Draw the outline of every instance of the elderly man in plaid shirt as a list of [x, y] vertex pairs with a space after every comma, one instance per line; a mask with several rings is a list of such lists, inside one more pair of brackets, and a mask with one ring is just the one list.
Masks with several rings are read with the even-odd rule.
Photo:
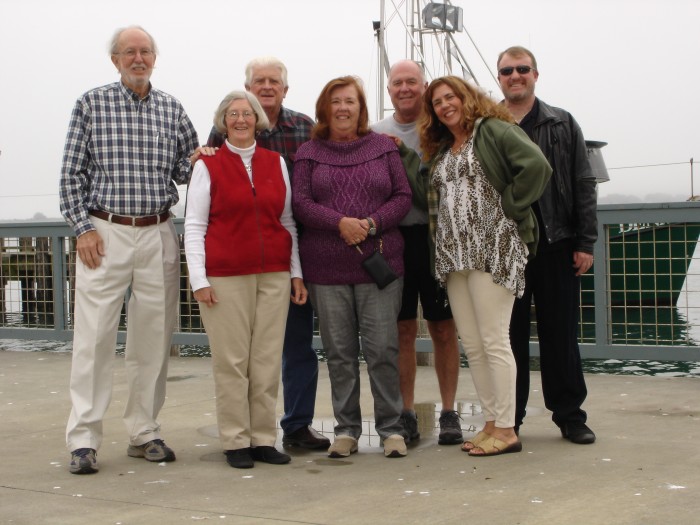
[[[282, 442], [286, 446], [295, 446], [311, 449], [327, 449], [330, 445], [330, 440], [311, 427], [314, 413], [318, 374], [318, 359], [312, 347], [313, 331], [313, 310], [309, 301], [304, 305], [290, 304], [286, 327], [283, 349], [282, 374], [285, 415], [280, 422], [284, 433]], [[292, 167], [298, 147], [309, 139], [314, 122], [310, 117], [281, 106], [288, 89], [286, 66], [278, 59], [273, 57], [260, 57], [252, 60], [247, 64], [245, 86], [260, 102], [270, 122], [270, 129], [262, 130], [256, 137], [256, 143], [260, 146], [280, 153], [287, 164], [289, 174], [293, 177]], [[213, 128], [206, 145], [219, 148], [224, 142], [225, 138]], [[298, 224], [299, 235], [303, 234]]]
[[65, 146], [60, 183], [60, 205], [62, 213], [77, 235], [77, 252], [73, 354], [70, 387], [72, 406], [66, 433], [67, 446], [71, 453], [70, 473], [89, 474], [99, 471], [95, 453], [102, 442], [102, 420], [111, 399], [113, 362], [120, 313], [126, 291], [130, 291], [125, 361], [128, 395], [123, 417], [129, 434], [128, 456], [158, 462], [175, 460], [175, 453], [162, 441], [157, 416], [164, 403], [169, 349], [177, 315], [180, 261], [178, 240], [170, 216], [170, 208], [179, 201], [176, 184], [186, 184], [192, 171], [190, 158], [198, 143], [196, 132], [181, 104], [172, 96], [152, 88], [150, 79], [156, 59], [157, 48], [152, 37], [140, 27], [134, 26], [116, 31], [111, 43], [111, 59], [121, 76], [121, 81], [91, 90], [78, 99], [72, 114]]

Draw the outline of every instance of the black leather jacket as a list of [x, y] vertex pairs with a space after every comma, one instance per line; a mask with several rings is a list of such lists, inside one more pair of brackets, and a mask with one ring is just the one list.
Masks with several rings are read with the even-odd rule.
[[538, 202], [547, 238], [550, 244], [564, 239], [575, 238], [574, 250], [593, 254], [593, 245], [597, 238], [597, 198], [595, 177], [590, 165], [583, 135], [580, 127], [571, 114], [561, 109], [549, 106], [539, 99], [539, 110], [532, 134], [532, 140], [539, 146], [553, 169], [553, 173], [548, 184]]

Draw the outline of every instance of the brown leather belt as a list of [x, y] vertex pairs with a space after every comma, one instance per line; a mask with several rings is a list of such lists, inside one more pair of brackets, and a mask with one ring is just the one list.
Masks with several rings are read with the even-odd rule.
[[150, 226], [164, 222], [170, 218], [170, 210], [165, 211], [158, 215], [154, 215], [141, 217], [136, 217], [122, 216], [99, 210], [90, 210], [89, 214], [96, 217], [116, 224], [139, 227]]

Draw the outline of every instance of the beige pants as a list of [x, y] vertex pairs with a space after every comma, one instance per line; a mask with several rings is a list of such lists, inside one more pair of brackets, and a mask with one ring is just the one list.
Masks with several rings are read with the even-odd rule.
[[216, 294], [218, 301], [213, 307], [200, 306], [201, 316], [210, 342], [215, 386], [217, 416], [220, 440], [225, 451], [255, 446], [275, 446], [277, 434], [275, 419], [276, 407], [286, 320], [289, 306], [291, 282], [289, 272], [268, 273], [228, 277], [208, 277], [209, 281]]
[[509, 327], [514, 298], [510, 291], [499, 285], [494, 283], [490, 274], [475, 269], [450, 273], [447, 278], [447, 291], [453, 315], [462, 344], [465, 350], [472, 376], [486, 421], [494, 421], [497, 427], [505, 428], [514, 427], [516, 366], [509, 341]]
[[159, 437], [160, 426], [156, 419], [164, 403], [169, 350], [177, 316], [179, 281], [179, 246], [172, 221], [146, 227], [122, 226], [92, 217], [92, 222], [103, 239], [105, 254], [99, 267], [90, 270], [78, 260], [76, 264], [75, 323], [70, 389], [72, 408], [66, 431], [67, 448], [72, 451], [78, 448], [99, 448], [102, 441], [102, 421], [111, 399], [113, 367], [119, 318], [126, 291], [131, 289], [127, 312], [127, 339], [125, 357], [128, 397], [123, 416], [131, 444], [140, 445]]

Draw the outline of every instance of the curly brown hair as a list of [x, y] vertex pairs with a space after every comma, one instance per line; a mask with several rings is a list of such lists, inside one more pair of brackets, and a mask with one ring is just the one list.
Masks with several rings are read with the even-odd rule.
[[437, 152], [453, 143], [454, 138], [452, 134], [439, 120], [433, 107], [432, 101], [435, 90], [442, 85], [447, 85], [462, 102], [462, 108], [461, 127], [468, 135], [472, 133], [476, 119], [487, 117], [500, 119], [511, 123], [515, 122], [513, 117], [506, 107], [499, 104], [458, 76], [445, 76], [433, 80], [428, 87], [423, 97], [423, 112], [418, 124], [420, 136], [420, 145], [426, 161], [434, 157]]
[[360, 110], [357, 133], [358, 137], [362, 137], [370, 132], [368, 111], [365, 93], [360, 80], [357, 77], [348, 75], [336, 78], [328, 82], [324, 87], [316, 102], [316, 123], [312, 130], [311, 137], [314, 139], [328, 140], [330, 133], [329, 124], [330, 118], [331, 98], [334, 90], [341, 87], [352, 86], [356, 88]]

